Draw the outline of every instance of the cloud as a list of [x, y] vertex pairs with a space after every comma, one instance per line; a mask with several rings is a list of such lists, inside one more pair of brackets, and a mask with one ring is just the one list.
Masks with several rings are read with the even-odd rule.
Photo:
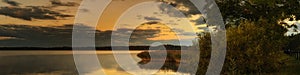
[[[35, 26], [23, 25], [0, 25], [0, 36], [4, 38], [6, 38], [1, 40], [0, 41], [0, 47], [57, 47], [68, 46], [72, 46], [72, 36], [73, 26], [74, 25], [70, 24], [69, 25], [50, 27]], [[112, 42], [123, 44], [130, 43], [130, 45], [149, 45], [155, 42], [166, 42], [172, 45], [174, 41], [172, 40], [157, 41], [147, 40], [147, 38], [150, 38], [157, 37], [157, 35], [160, 31], [159, 30], [143, 29], [130, 29], [122, 28], [115, 31], [103, 31], [96, 30], [95, 36], [95, 40], [96, 46], [110, 46], [111, 44], [111, 36], [113, 32], [116, 33], [115, 35], [117, 39]], [[129, 35], [130, 37], [130, 42], [123, 41], [126, 40]], [[81, 28], [86, 29], [84, 28], [89, 28], [89, 27], [82, 25]], [[89, 33], [89, 31], [86, 32]]]
[[148, 44], [148, 45], [154, 42], [151, 41], [147, 39], [151, 38], [158, 37], [158, 34], [162, 31], [158, 30], [152, 29], [145, 30], [141, 30], [137, 29], [133, 31], [130, 37], [130, 43], [134, 44], [138, 44], [138, 43], [142, 45], [144, 45]]
[[144, 23], [141, 25], [149, 25], [156, 24], [160, 24], [160, 22], [152, 21], [150, 22]]
[[[18, 38], [20, 39], [10, 39], [0, 40], [0, 46], [5, 47], [60, 47], [67, 46], [71, 47], [72, 45], [72, 37], [73, 25], [70, 24], [70, 25], [59, 26], [51, 27], [34, 26], [24, 25], [0, 25], [0, 36], [7, 37], [11, 37]], [[96, 36], [96, 45], [99, 46], [109, 46], [110, 44], [110, 36], [112, 31], [99, 31], [97, 30], [95, 34]], [[81, 25], [83, 26], [79, 26], [83, 29], [89, 29], [90, 27], [85, 26]], [[85, 32], [88, 33], [89, 33], [89, 31]]]
[[195, 25], [201, 25], [206, 23], [206, 21], [203, 15], [199, 14], [194, 14], [196, 15], [190, 15], [189, 20], [190, 18], [191, 22], [195, 23]]
[[4, 2], [12, 6], [19, 6], [21, 4], [19, 3], [14, 1], [8, 0], [1, 0]]
[[[194, 14], [198, 14], [202, 13], [198, 10], [195, 9], [197, 9], [191, 1], [183, 0], [167, 0], [163, 2], [165, 2], [165, 3], [172, 6], [173, 7], [168, 6], [164, 4], [162, 4], [160, 5], [160, 9], [164, 11], [162, 12], [166, 12], [172, 16], [172, 15], [176, 17], [183, 17], [181, 16], [176, 16], [176, 12], [173, 11], [175, 10], [170, 8], [174, 7], [186, 15]], [[187, 8], [185, 9], [179, 9], [181, 8]], [[186, 10], [187, 9], [189, 10]]]
[[[71, 44], [71, 33], [72, 29], [61, 29], [54, 27], [42, 27], [36, 26], [18, 25], [1, 25], [0, 28], [0, 36], [10, 37], [21, 38], [19, 39], [13, 39], [1, 40], [0, 45], [0, 46], [9, 47], [42, 47], [47, 46], [51, 47], [56, 46], [70, 46]], [[65, 26], [63, 27], [68, 27], [66, 26]]]
[[149, 21], [160, 21], [161, 19], [154, 17], [147, 16], [143, 18], [146, 20]]
[[185, 32], [185, 30], [176, 28], [173, 28], [172, 31], [181, 33]]
[[12, 37], [0, 36], [0, 40], [5, 40], [14, 39], [18, 39], [14, 37]]
[[62, 14], [58, 12], [54, 11], [41, 7], [23, 7], [25, 8], [17, 7], [1, 7], [0, 10], [0, 14], [3, 15], [4, 15], [12, 17], [21, 19], [25, 20], [29, 20], [29, 21], [33, 19], [51, 20], [56, 20], [61, 18], [72, 17], [74, 16], [72, 15], [70, 15]]
[[84, 8], [79, 9], [80, 12], [89, 12], [89, 10]]
[[159, 4], [159, 9], [160, 9], [162, 14], [166, 14], [171, 17], [178, 17], [181, 18], [186, 16], [182, 15], [182, 13], [185, 14], [184, 12], [179, 11], [174, 7], [170, 5], [166, 4], [161, 4], [160, 6]]
[[[135, 45], [141, 45], [146, 46], [151, 44], [155, 42], [158, 42], [156, 41], [148, 40], [148, 38], [150, 38], [157, 37], [157, 36], [160, 32], [160, 30], [152, 29], [133, 29], [121, 28], [123, 29], [119, 29], [115, 31], [113, 31], [114, 35], [113, 34], [112, 39], [115, 41], [112, 41], [115, 46], [126, 45], [124, 44]], [[129, 43], [128, 41], [129, 39]]]
[[59, 0], [50, 0], [51, 4], [54, 6], [75, 6], [80, 5], [74, 2], [62, 2]]

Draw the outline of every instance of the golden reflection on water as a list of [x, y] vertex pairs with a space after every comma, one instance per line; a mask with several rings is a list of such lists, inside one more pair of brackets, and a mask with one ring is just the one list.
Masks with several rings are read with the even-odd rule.
[[[119, 71], [115, 69], [105, 69], [102, 71], [104, 71], [106, 75], [134, 75], [127, 72], [123, 71]], [[167, 71], [161, 70], [156, 73], [152, 75], [174, 75], [177, 73], [173, 71]], [[142, 72], [136, 73], [140, 75], [145, 75], [150, 74], [146, 71], [153, 71], [151, 70], [145, 70]], [[99, 75], [99, 72], [102, 70], [97, 70], [97, 71], [91, 73], [85, 74], [88, 75]], [[176, 75], [188, 75], [190, 74], [180, 73], [178, 74]]]
[[[64, 55], [73, 54], [73, 52], [71, 51], [0, 51], [0, 56], [8, 56], [23, 55]], [[112, 51], [96, 51], [97, 54], [112, 54]], [[80, 51], [80, 54], [90, 54], [96, 52], [94, 51]], [[143, 51], [130, 51], [130, 53], [135, 54], [142, 52]], [[128, 51], [117, 51], [117, 53], [122, 53], [120, 54], [125, 53]]]
[[[26, 69], [26, 67], [21, 67], [24, 66], [29, 65], [29, 68], [33, 68], [29, 71], [35, 72], [33, 73], [27, 73], [22, 69], [18, 69], [17, 73], [21, 73], [23, 75], [57, 75], [68, 74], [70, 71], [62, 68], [66, 67], [75, 67], [73, 66], [69, 65], [74, 63], [72, 55], [74, 53], [71, 51], [0, 51], [0, 58], [4, 59], [0, 65], [12, 66], [21, 65], [13, 68], [17, 68], [17, 67]], [[96, 51], [97, 55], [103, 70], [106, 74], [107, 75], [132, 75], [122, 70], [116, 61], [115, 60], [112, 51]], [[162, 70], [158, 72], [154, 75], [171, 75], [176, 73], [172, 71], [171, 71]], [[133, 58], [138, 63], [141, 59], [136, 56], [138, 52], [139, 53], [143, 51], [130, 51], [131, 54]], [[98, 75], [98, 73], [102, 70], [94, 70], [96, 71], [91, 71], [86, 74], [87, 75]], [[38, 70], [37, 68], [42, 68], [40, 67], [45, 68], [46, 73], [34, 73], [36, 72], [35, 70], [39, 71]], [[149, 74], [146, 72], [154, 71], [154, 70], [147, 69], [138, 73], [139, 74]], [[59, 71], [50, 71], [51, 68], [61, 68]], [[83, 51], [82, 54], [88, 54], [95, 51]], [[126, 51], [118, 51], [117, 53], [119, 54], [126, 53]], [[34, 64], [32, 63], [27, 63], [31, 61], [39, 61]], [[42, 65], [53, 65], [51, 66], [38, 66], [35, 64]], [[36, 67], [30, 67], [30, 65], [34, 66]], [[60, 65], [54, 65], [56, 64], [62, 64]], [[5, 60], [7, 59], [5, 58], [9, 59], [11, 60]], [[12, 63], [17, 63], [15, 64], [10, 64]], [[18, 64], [20, 63], [25, 63], [23, 64]], [[184, 74], [179, 74], [182, 75], [186, 75]]]

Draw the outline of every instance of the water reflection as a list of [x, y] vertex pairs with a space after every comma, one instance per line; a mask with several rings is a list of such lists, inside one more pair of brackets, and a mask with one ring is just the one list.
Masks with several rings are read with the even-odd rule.
[[[1, 59], [0, 66], [0, 75], [16, 74], [29, 75], [78, 75], [74, 61], [73, 56], [71, 51], [0, 51], [0, 61]], [[97, 51], [98, 57], [103, 69], [101, 69], [108, 75], [130, 75], [130, 74], [122, 70], [115, 60], [114, 57], [110, 51]], [[137, 61], [136, 64], [141, 60], [137, 55], [137, 54], [142, 51], [131, 51], [133, 58]], [[172, 71], [162, 70], [157, 73], [159, 75], [171, 74], [175, 73]], [[102, 70], [95, 70], [96, 71], [91, 71], [85, 73], [88, 75], [97, 75], [97, 71], [98, 72]], [[140, 73], [148, 74], [146, 73], [152, 70], [148, 69], [145, 69], [145, 70]], [[120, 51], [120, 54], [122, 54], [122, 51]], [[89, 53], [84, 53], [85, 55]]]

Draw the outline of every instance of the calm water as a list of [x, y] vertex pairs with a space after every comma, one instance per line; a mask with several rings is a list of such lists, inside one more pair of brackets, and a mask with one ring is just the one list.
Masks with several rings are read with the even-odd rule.
[[[74, 75], [78, 74], [74, 61], [72, 53], [72, 51], [0, 51], [0, 75]], [[130, 74], [122, 70], [118, 64], [117, 64], [111, 51], [97, 51], [97, 55], [102, 67], [103, 67], [103, 71], [108, 75], [130, 75]], [[131, 54], [135, 61], [136, 59], [136, 65], [140, 60], [142, 60], [135, 55], [142, 51], [131, 51]], [[174, 72], [170, 71], [159, 71], [157, 74], [159, 75], [174, 74]], [[97, 75], [97, 73], [102, 70], [95, 70], [87, 72], [86, 71], [86, 75]], [[147, 73], [147, 71], [152, 71], [150, 70], [146, 70], [142, 73]], [[125, 52], [120, 51], [117, 53], [121, 54]], [[89, 54], [88, 52], [86, 53], [82, 53], [85, 54]]]

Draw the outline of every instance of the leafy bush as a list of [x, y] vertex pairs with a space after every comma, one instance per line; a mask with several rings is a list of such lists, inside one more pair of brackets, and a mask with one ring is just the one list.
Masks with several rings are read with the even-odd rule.
[[[231, 27], [227, 29], [227, 50], [226, 59], [223, 67], [222, 74], [257, 74], [274, 72], [278, 71], [281, 67], [285, 65], [285, 61], [289, 60], [288, 59], [288, 57], [283, 51], [283, 47], [284, 49], [286, 42], [287, 44], [286, 38], [283, 36], [284, 30], [261, 19], [257, 22], [246, 21], [242, 21], [237, 27]], [[205, 74], [207, 67], [202, 65], [208, 65], [208, 62], [210, 58], [211, 44], [211, 42], [209, 33], [205, 33], [205, 35], [201, 37], [200, 36], [200, 41], [201, 57], [199, 65], [198, 74], [200, 75]]]

